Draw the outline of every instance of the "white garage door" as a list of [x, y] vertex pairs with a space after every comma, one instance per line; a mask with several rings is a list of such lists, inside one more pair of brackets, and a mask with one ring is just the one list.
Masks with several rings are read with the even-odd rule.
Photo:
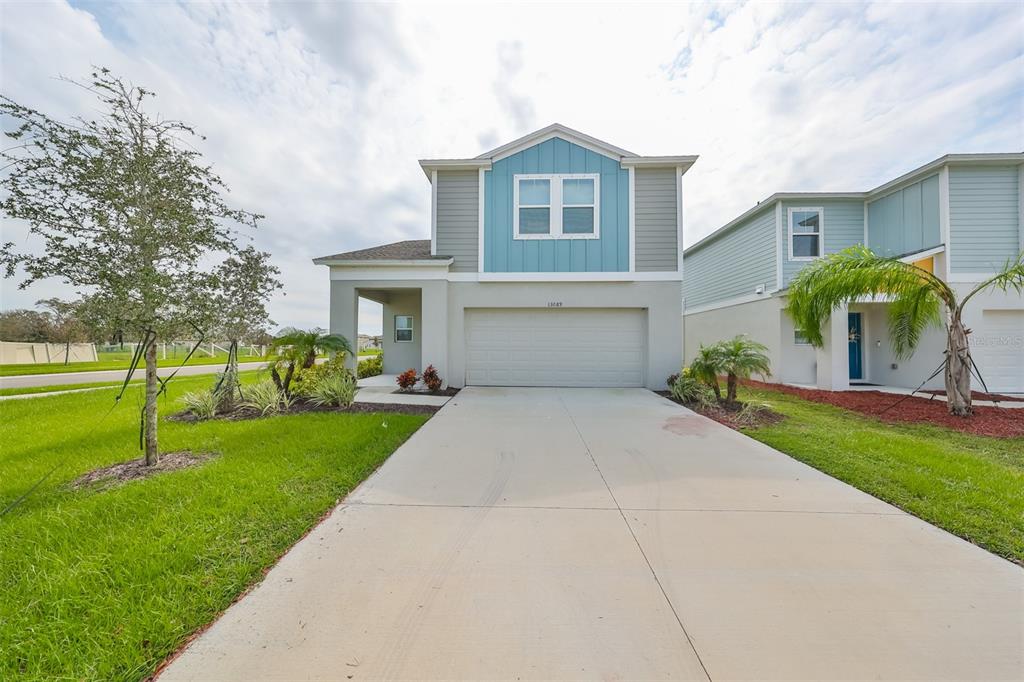
[[974, 329], [971, 335], [972, 354], [989, 389], [996, 392], [1024, 392], [1024, 310], [984, 310], [982, 329]]
[[518, 386], [634, 387], [643, 385], [643, 369], [646, 352], [645, 311], [641, 309], [478, 309], [466, 310], [466, 385]]

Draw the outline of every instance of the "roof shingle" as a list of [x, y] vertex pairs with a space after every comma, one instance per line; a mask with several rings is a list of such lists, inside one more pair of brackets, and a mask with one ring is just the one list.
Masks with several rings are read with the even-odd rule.
[[436, 255], [430, 255], [430, 239], [427, 240], [408, 240], [320, 257], [314, 260], [341, 260], [364, 261], [395, 260], [446, 260], [450, 256]]

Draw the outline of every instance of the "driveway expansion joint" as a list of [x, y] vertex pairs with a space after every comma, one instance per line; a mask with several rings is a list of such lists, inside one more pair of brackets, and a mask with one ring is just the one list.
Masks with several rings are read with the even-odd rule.
[[560, 394], [558, 399], [566, 413], [587, 453], [587, 454], [605, 486], [637, 548], [644, 560], [665, 601], [672, 613], [703, 672], [708, 681], [711, 682], [712, 678], [680, 616], [668, 595], [647, 555], [628, 520], [624, 511], [618, 502], [611, 487], [600, 468], [574, 417], [565, 404]]

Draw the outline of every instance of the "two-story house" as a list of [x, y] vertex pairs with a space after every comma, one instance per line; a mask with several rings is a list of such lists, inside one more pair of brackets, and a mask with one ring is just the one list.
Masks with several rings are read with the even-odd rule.
[[449, 385], [630, 387], [663, 388], [666, 376], [680, 369], [682, 358], [681, 290], [682, 280], [682, 176], [696, 160], [695, 156], [640, 156], [556, 123], [473, 158], [419, 161], [431, 187], [430, 239], [394, 243], [315, 259], [330, 269], [330, 331], [356, 339], [360, 296], [383, 304], [385, 374], [434, 365]]
[[[832, 314], [823, 349], [812, 348], [784, 311], [787, 287], [799, 270], [817, 258], [862, 243], [876, 252], [913, 262], [946, 280], [961, 296], [1024, 250], [1024, 153], [946, 155], [868, 192], [830, 193], [777, 193], [685, 250], [684, 317], [686, 358], [691, 360], [702, 344], [744, 333], [769, 346], [775, 380], [839, 391], [859, 382], [916, 389], [942, 362], [946, 336], [941, 328], [928, 331], [910, 360], [897, 359], [889, 347], [885, 300], [864, 300]], [[1024, 301], [1019, 294], [995, 291], [975, 296], [964, 310], [973, 355], [990, 391], [1024, 392]], [[927, 387], [942, 388], [941, 373]]]

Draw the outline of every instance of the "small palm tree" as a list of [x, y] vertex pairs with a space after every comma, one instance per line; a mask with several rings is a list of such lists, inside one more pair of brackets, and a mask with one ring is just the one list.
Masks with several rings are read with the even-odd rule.
[[727, 390], [726, 401], [732, 403], [736, 402], [738, 379], [748, 379], [753, 374], [770, 375], [770, 360], [767, 354], [768, 349], [765, 345], [748, 338], [744, 335], [739, 335], [730, 340], [719, 342], [717, 354], [721, 363], [721, 369], [727, 376]]
[[721, 392], [718, 377], [723, 370], [721, 354], [721, 342], [707, 346], [701, 345], [698, 353], [689, 366], [690, 373], [693, 377], [713, 390], [716, 400], [721, 402]]
[[976, 294], [989, 289], [1024, 291], [1024, 251], [1006, 265], [1002, 271], [975, 287], [960, 300], [950, 285], [932, 273], [900, 260], [878, 256], [865, 246], [858, 245], [820, 259], [801, 271], [789, 286], [787, 311], [813, 345], [820, 347], [823, 343], [821, 325], [839, 307], [864, 297], [885, 296], [889, 301], [888, 311], [890, 342], [896, 357], [906, 358], [912, 355], [924, 331], [930, 326], [941, 327], [945, 321], [948, 345], [945, 352], [945, 383], [949, 413], [966, 417], [972, 413], [971, 396], [971, 369], [973, 365], [968, 340], [969, 330], [963, 325], [962, 314], [965, 306]]
[[[315, 364], [317, 355], [323, 353], [351, 353], [352, 349], [348, 340], [343, 336], [335, 334], [325, 334], [325, 330], [318, 328], [303, 330], [295, 328], [286, 328], [270, 344], [269, 352], [273, 361], [271, 368], [271, 377], [279, 390], [286, 395], [290, 395], [289, 389], [296, 370], [309, 369]], [[286, 367], [283, 379], [278, 371], [283, 367]]]

